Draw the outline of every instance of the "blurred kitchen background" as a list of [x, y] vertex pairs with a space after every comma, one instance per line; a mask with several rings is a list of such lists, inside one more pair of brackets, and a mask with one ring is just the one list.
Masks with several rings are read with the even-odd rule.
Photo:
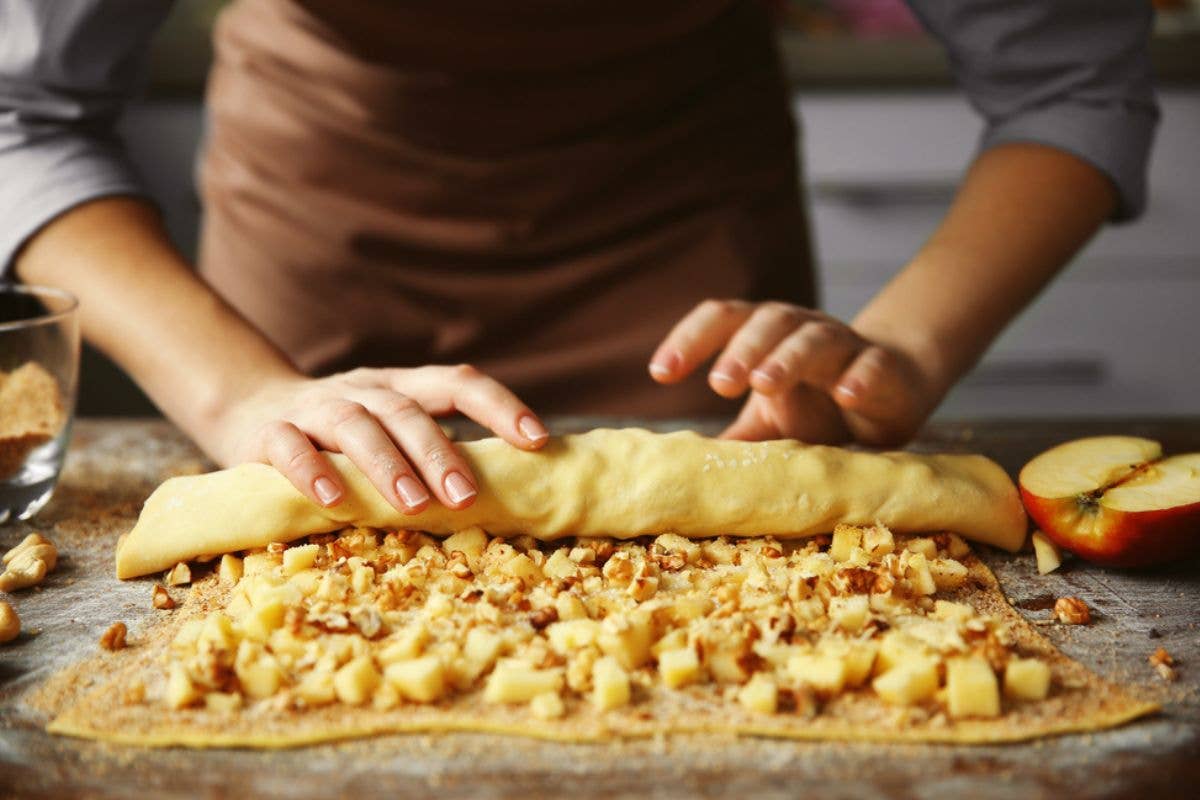
[[[1159, 81], [1163, 118], [1151, 167], [1149, 212], [1135, 224], [1107, 228], [1011, 328], [937, 412], [940, 418], [1200, 414], [1200, 101], [1200, 0], [1160, 0], [1152, 50]], [[924, 35], [900, 0], [775, 0], [782, 21], [780, 40], [801, 120], [806, 186], [815, 231], [824, 308], [837, 316], [850, 317], [928, 237], [950, 201], [959, 176], [974, 151], [981, 124], [954, 85], [940, 48]], [[179, 0], [171, 19], [156, 40], [146, 92], [122, 123], [131, 151], [164, 212], [173, 237], [186, 253], [194, 252], [201, 212], [194, 186], [194, 159], [204, 131], [203, 88], [211, 53], [208, 31], [224, 0]], [[118, 370], [94, 352], [88, 352], [83, 365], [80, 414], [154, 414], [152, 406]]]

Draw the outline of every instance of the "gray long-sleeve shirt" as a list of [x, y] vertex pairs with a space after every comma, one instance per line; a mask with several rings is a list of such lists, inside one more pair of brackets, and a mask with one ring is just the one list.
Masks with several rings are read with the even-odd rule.
[[[1008, 142], [1037, 142], [1065, 150], [1096, 166], [1112, 180], [1119, 193], [1118, 219], [1134, 218], [1145, 207], [1145, 170], [1158, 116], [1147, 46], [1152, 16], [1148, 0], [909, 0], [913, 10], [945, 47], [958, 80], [986, 122], [982, 148]], [[47, 222], [80, 203], [103, 196], [145, 193], [113, 130], [122, 109], [139, 81], [148, 40], [171, 9], [168, 0], [0, 0], [0, 275], [4, 274], [22, 244]]]

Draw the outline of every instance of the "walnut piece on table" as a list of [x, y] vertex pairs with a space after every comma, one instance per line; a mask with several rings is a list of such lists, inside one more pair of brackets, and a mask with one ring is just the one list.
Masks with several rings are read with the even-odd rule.
[[99, 641], [100, 646], [106, 650], [113, 651], [119, 650], [126, 647], [127, 626], [122, 622], [115, 622], [104, 632]]
[[176, 607], [175, 601], [163, 586], [156, 584], [153, 589], [152, 604], [155, 609], [164, 610], [170, 610]]
[[21, 627], [19, 618], [12, 606], [8, 602], [0, 600], [0, 644], [14, 640], [20, 633]]
[[1178, 676], [1175, 666], [1174, 658], [1170, 654], [1165, 648], [1159, 647], [1148, 657], [1148, 662], [1153, 666], [1159, 677], [1166, 681], [1171, 682], [1176, 680]]
[[1091, 616], [1089, 608], [1083, 600], [1077, 597], [1060, 597], [1056, 602], [1054, 608], [1054, 614], [1061, 623], [1071, 625], [1085, 625], [1091, 623]]

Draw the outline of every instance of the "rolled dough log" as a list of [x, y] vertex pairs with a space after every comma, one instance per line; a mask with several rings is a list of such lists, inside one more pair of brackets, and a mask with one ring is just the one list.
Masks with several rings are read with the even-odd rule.
[[1000, 466], [983, 456], [867, 453], [784, 440], [752, 443], [709, 439], [690, 432], [658, 434], [638, 429], [600, 430], [554, 438], [539, 452], [524, 452], [497, 438], [459, 444], [479, 480], [479, 495], [472, 507], [456, 512], [434, 503], [417, 515], [406, 515], [393, 508], [342, 454], [329, 456], [348, 486], [342, 502], [325, 509], [306, 499], [273, 467], [248, 464], [204, 475], [171, 478], [150, 495], [134, 528], [117, 547], [117, 576], [124, 579], [151, 573], [192, 558], [252, 548], [355, 525], [389, 529], [417, 529], [443, 535], [477, 525], [496, 535], [528, 534], [545, 541], [570, 536], [608, 536], [623, 538], [669, 531], [696, 538], [719, 535], [800, 537], [830, 532], [836, 524], [884, 524], [898, 532], [950, 530], [974, 540], [1015, 551], [1026, 535], [1026, 518], [1015, 486]]

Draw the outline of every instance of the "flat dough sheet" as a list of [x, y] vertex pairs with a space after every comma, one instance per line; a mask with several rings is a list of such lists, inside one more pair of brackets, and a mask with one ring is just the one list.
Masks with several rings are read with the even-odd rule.
[[1113, 727], [1154, 712], [1160, 708], [1103, 679], [1061, 653], [1007, 603], [992, 572], [973, 555], [965, 559], [971, 574], [966, 587], [946, 596], [1011, 622], [1018, 647], [1049, 662], [1057, 690], [1044, 701], [1016, 704], [998, 719], [947, 720], [944, 716], [915, 720], [866, 692], [850, 692], [827, 704], [819, 715], [809, 719], [796, 714], [754, 715], [723, 699], [711, 683], [677, 691], [657, 687], [626, 708], [597, 714], [581, 699], [567, 699], [568, 715], [558, 720], [536, 720], [525, 707], [485, 704], [479, 690], [430, 706], [408, 704], [386, 711], [337, 704], [304, 711], [274, 710], [261, 705], [235, 712], [215, 713], [202, 708], [170, 711], [159, 705], [125, 701], [127, 687], [141, 680], [152, 693], [165, 678], [163, 659], [172, 638], [185, 621], [224, 605], [233, 591], [210, 577], [202, 579], [179, 610], [131, 636], [129, 649], [96, 656], [58, 674], [34, 695], [33, 704], [54, 717], [47, 730], [58, 734], [144, 746], [282, 748], [391, 733], [467, 731], [499, 733], [570, 742], [592, 742], [666, 734], [704, 732], [794, 739], [975, 744], [1020, 741], [1058, 734], [1093, 731]]
[[460, 445], [480, 482], [480, 495], [470, 508], [453, 512], [434, 502], [421, 514], [405, 515], [393, 508], [342, 454], [329, 456], [348, 486], [347, 496], [333, 508], [321, 508], [304, 497], [273, 467], [250, 463], [205, 475], [174, 478], [165, 482], [147, 501], [135, 528], [117, 547], [117, 576], [124, 579], [163, 570], [181, 561], [258, 547], [354, 525], [392, 530], [408, 528], [446, 535], [476, 525], [497, 536], [526, 534], [545, 541], [569, 536], [626, 538], [669, 532], [698, 537], [722, 535], [792, 538], [828, 533], [838, 524], [865, 525], [880, 523], [899, 533], [950, 529], [969, 539], [1016, 551], [1026, 536], [1026, 518], [1016, 487], [1001, 467], [981, 455], [920, 455], [906, 452], [868, 453], [785, 440], [752, 443], [711, 439], [689, 432], [658, 434], [638, 429], [600, 430], [554, 438], [539, 452], [525, 452], [495, 438]]

